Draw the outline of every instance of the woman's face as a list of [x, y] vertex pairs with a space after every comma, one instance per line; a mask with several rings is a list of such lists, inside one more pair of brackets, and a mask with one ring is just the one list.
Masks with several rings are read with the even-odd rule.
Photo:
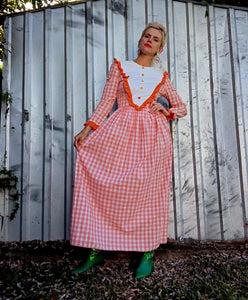
[[140, 39], [139, 44], [139, 48], [140, 50], [143, 54], [152, 55], [154, 56], [157, 52], [161, 53], [163, 51], [163, 47], [161, 46], [162, 42], [162, 34], [160, 30], [153, 28], [148, 28], [142, 38]]

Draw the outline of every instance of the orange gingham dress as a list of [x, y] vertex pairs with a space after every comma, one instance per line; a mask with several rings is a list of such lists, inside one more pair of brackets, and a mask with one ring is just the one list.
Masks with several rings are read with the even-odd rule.
[[[115, 59], [110, 69], [100, 102], [88, 123], [94, 131], [83, 142], [77, 154], [75, 181], [72, 214], [70, 243], [75, 246], [108, 250], [133, 251], [150, 251], [157, 248], [161, 243], [166, 243], [169, 219], [169, 210], [172, 152], [172, 142], [167, 120], [172, 120], [183, 116], [187, 113], [185, 105], [172, 85], [168, 77], [168, 73], [164, 72], [162, 80], [156, 87], [148, 99], [139, 106], [134, 104], [128, 80], [129, 76], [124, 73], [121, 63]], [[161, 112], [155, 113], [149, 113], [149, 107], [152, 101], [163, 95], [168, 99], [171, 105], [169, 117], [165, 117]], [[106, 119], [117, 97], [118, 108], [110, 117]]]

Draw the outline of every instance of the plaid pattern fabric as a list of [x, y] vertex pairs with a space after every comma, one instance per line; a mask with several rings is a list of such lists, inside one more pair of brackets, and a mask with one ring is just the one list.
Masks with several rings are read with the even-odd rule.
[[[150, 114], [149, 109], [149, 103], [141, 109], [131, 105], [128, 100], [126, 87], [124, 83], [126, 79], [119, 63], [115, 60], [111, 67], [103, 93], [101, 101], [87, 124], [92, 125], [96, 130], [83, 142], [77, 156], [74, 195], [73, 203], [70, 241], [72, 245], [105, 250], [138, 251], [150, 251], [157, 248], [162, 242], [166, 244], [169, 218], [169, 204], [172, 152], [172, 143], [166, 117], [162, 113]], [[186, 107], [173, 87], [165, 73], [164, 83], [160, 85], [158, 91], [154, 95], [154, 100], [163, 95], [170, 101], [171, 119], [186, 115]], [[118, 98], [118, 109], [107, 119], [105, 118]]]

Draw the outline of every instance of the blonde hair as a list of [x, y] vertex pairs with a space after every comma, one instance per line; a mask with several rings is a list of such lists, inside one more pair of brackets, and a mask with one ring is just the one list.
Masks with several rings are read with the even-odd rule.
[[167, 33], [165, 27], [161, 24], [157, 22], [154, 22], [147, 24], [145, 28], [142, 32], [140, 40], [145, 34], [147, 29], [152, 28], [159, 30], [161, 32], [162, 36], [162, 37], [161, 45], [163, 48], [166, 42], [167, 37]]

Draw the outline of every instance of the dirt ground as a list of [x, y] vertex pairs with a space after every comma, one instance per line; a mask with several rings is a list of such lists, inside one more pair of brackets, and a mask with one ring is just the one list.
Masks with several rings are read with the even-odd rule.
[[0, 299], [29, 299], [36, 300], [47, 299], [51, 300], [60, 299], [169, 299], [206, 299], [243, 300], [248, 299], [248, 241], [228, 243], [220, 242], [199, 242], [195, 241], [179, 242], [171, 240], [166, 245], [162, 245], [156, 252], [153, 272], [148, 278], [136, 279], [134, 275], [140, 258], [140, 253], [122, 252], [105, 252], [105, 265], [96, 267], [82, 274], [72, 275], [70, 271], [80, 264], [87, 256], [88, 250], [70, 246], [68, 241], [43, 242], [39, 241], [21, 242], [0, 242]]

